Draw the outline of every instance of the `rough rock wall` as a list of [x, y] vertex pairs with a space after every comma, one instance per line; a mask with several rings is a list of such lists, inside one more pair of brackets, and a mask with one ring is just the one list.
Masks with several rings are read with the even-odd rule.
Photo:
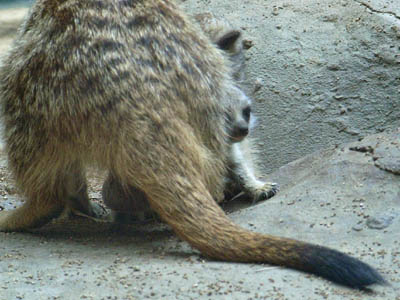
[[193, 13], [211, 11], [217, 16], [225, 16], [233, 25], [243, 29], [245, 38], [251, 40], [253, 45], [246, 53], [248, 61], [247, 74], [249, 91], [255, 100], [255, 107], [258, 123], [254, 133], [258, 140], [263, 166], [267, 172], [314, 151], [333, 145], [355, 140], [369, 134], [400, 126], [400, 2], [396, 0], [381, 1], [377, 0], [323, 0], [255, 0], [249, 1], [237, 0], [221, 1], [199, 0], [187, 0], [181, 2], [187, 11]]

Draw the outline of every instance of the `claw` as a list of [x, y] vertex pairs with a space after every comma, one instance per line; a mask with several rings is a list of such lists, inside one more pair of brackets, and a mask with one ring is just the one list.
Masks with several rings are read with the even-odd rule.
[[279, 190], [279, 185], [276, 183], [267, 183], [260, 189], [265, 189], [259, 195], [253, 198], [253, 200], [252, 204], [254, 204], [258, 202], [266, 200], [276, 195]]

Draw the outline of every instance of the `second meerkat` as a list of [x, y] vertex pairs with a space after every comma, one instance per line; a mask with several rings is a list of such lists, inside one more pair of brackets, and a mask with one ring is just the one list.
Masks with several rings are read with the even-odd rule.
[[215, 259], [240, 262], [259, 262], [280, 265], [319, 275], [337, 283], [358, 289], [385, 281], [374, 269], [358, 260], [335, 250], [295, 240], [252, 232], [236, 225], [229, 219], [215, 201], [223, 195], [229, 144], [227, 136], [227, 108], [238, 95], [223, 56], [171, 0], [37, 0], [19, 31], [19, 35], [0, 68], [0, 95], [9, 168], [13, 174], [17, 185], [26, 200], [22, 206], [10, 211], [0, 211], [0, 231], [19, 231], [43, 225], [59, 214], [68, 206], [75, 206], [89, 214], [94, 214], [87, 195], [85, 173], [86, 166], [93, 165], [110, 170], [122, 184], [136, 187], [145, 193], [152, 209], [173, 228], [176, 234], [207, 256]]

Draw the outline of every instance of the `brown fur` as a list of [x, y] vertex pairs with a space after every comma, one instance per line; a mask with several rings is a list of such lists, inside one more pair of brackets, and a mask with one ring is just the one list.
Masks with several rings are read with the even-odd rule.
[[232, 88], [233, 84], [222, 55], [173, 3], [167, 0], [37, 0], [21, 29], [18, 38], [0, 70], [0, 93], [9, 165], [18, 186], [27, 199], [24, 205], [14, 210], [0, 212], [0, 231], [24, 230], [44, 224], [67, 206], [74, 206], [92, 213], [86, 190], [85, 167], [91, 164], [110, 170], [122, 184], [134, 186], [144, 192], [152, 207], [174, 230], [178, 235], [207, 256], [217, 259], [241, 262], [264, 262], [282, 265], [318, 274], [339, 283], [357, 288], [384, 281], [372, 268], [337, 251], [289, 239], [255, 233], [241, 228], [228, 219], [216, 202], [223, 194], [228, 152], [225, 115], [235, 96]]
[[[239, 88], [233, 87], [237, 95], [227, 114], [228, 126], [229, 144], [238, 143], [229, 147], [228, 166], [228, 174], [225, 178], [226, 182], [224, 191], [225, 197], [216, 201], [228, 201], [239, 196], [254, 202], [267, 199], [276, 194], [278, 190], [278, 185], [274, 183], [259, 181], [255, 166], [252, 141], [248, 138], [244, 141], [250, 130], [250, 122], [255, 117], [251, 115], [251, 101]], [[112, 211], [112, 220], [123, 223], [140, 222], [153, 219], [157, 216], [151, 209], [143, 192], [134, 187], [123, 187], [113, 175], [110, 173], [103, 185], [102, 194], [104, 202]], [[196, 14], [193, 18], [200, 24], [201, 28], [215, 45], [223, 51], [227, 58], [232, 71], [232, 75], [239, 85], [244, 76], [245, 60], [240, 30], [234, 29], [227, 21], [217, 18], [210, 13]], [[248, 113], [248, 119], [244, 116]]]
[[[276, 194], [278, 190], [277, 184], [269, 182], [260, 181], [256, 176], [253, 155], [253, 149], [251, 141], [247, 138], [250, 128], [251, 118], [251, 101], [239, 88], [231, 87], [238, 94], [235, 98], [234, 105], [230, 105], [227, 117], [228, 121], [227, 127], [229, 142], [227, 166], [228, 170], [225, 180], [224, 199], [217, 199], [218, 202], [228, 201], [239, 196], [244, 196], [244, 199], [249, 199], [254, 202], [267, 199]], [[123, 223], [140, 222], [153, 219], [156, 215], [152, 211], [144, 193], [135, 187], [123, 187], [113, 175], [110, 173], [103, 185], [102, 194], [105, 204], [112, 210], [112, 220]]]

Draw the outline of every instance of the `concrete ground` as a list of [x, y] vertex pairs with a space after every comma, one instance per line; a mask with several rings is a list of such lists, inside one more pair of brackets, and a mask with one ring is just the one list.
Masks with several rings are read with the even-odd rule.
[[[82, 218], [70, 220], [61, 219], [30, 233], [0, 233], [0, 299], [207, 299], [307, 299], [311, 300], [334, 299], [361, 300], [374, 299], [383, 300], [400, 300], [400, 242], [398, 235], [400, 228], [400, 130], [392, 134], [373, 136], [352, 144], [329, 149], [308, 156], [283, 167], [271, 175], [271, 179], [281, 184], [280, 194], [267, 201], [251, 207], [243, 201], [232, 202], [225, 208], [229, 211], [236, 211], [229, 215], [237, 224], [254, 231], [299, 239], [331, 247], [352, 255], [377, 268], [391, 285], [374, 287], [375, 294], [367, 294], [338, 286], [316, 277], [299, 272], [269, 265], [229, 263], [210, 261], [181, 241], [164, 225], [157, 223], [117, 226], [107, 222], [98, 222]], [[20, 204], [20, 199], [15, 193], [3, 156], [0, 169], [0, 206], [5, 209], [11, 209]], [[91, 177], [91, 198], [101, 204], [100, 191], [102, 176]]]

